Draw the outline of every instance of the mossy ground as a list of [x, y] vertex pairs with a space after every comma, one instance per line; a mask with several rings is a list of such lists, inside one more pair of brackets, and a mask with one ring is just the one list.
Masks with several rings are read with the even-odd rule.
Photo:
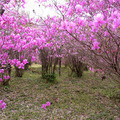
[[[70, 76], [68, 76], [69, 72], [68, 70], [63, 67], [62, 68], [62, 75], [61, 77], [57, 77], [57, 81], [59, 81], [55, 84], [49, 83], [42, 79], [41, 76], [41, 65], [37, 65], [33, 64], [27, 71], [26, 70], [23, 77], [21, 78], [14, 77], [14, 71], [13, 69], [11, 81], [9, 86], [0, 86], [0, 99], [3, 99], [6, 104], [7, 104], [6, 108], [2, 111], [0, 111], [0, 120], [120, 120], [120, 100], [118, 99], [114, 99], [113, 95], [114, 97], [115, 92], [120, 90], [117, 83], [114, 82], [114, 80], [106, 79], [102, 81], [100, 77], [96, 76], [92, 73], [88, 71], [85, 71], [82, 78], [77, 78]], [[41, 109], [42, 104], [45, 104], [48, 100], [49, 101], [53, 104], [45, 109], [47, 110]]]

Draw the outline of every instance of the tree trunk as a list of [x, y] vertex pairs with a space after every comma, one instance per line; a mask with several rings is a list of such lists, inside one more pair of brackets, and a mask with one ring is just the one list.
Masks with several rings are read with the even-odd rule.
[[61, 58], [59, 58], [59, 76], [61, 76]]
[[18, 77], [22, 77], [24, 72], [24, 70], [22, 69], [20, 69], [15, 66], [15, 76]]
[[56, 66], [58, 62], [58, 58], [55, 58], [55, 60], [53, 68], [53, 74], [55, 74]]

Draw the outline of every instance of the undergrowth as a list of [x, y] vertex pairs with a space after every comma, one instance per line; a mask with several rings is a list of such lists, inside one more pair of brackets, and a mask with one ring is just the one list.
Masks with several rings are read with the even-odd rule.
[[[14, 68], [12, 74], [12, 78], [9, 86], [0, 86], [0, 99], [3, 99], [6, 104], [7, 104], [6, 109], [3, 110], [5, 111], [0, 111], [0, 120], [82, 120], [115, 120], [120, 119], [120, 106], [119, 97], [114, 97], [116, 93], [116, 92], [120, 90], [117, 83], [113, 82], [115, 81], [110, 79], [101, 80], [101, 77], [96, 76], [92, 73], [90, 71], [86, 71], [84, 72], [82, 77], [81, 78], [77, 78], [72, 76], [67, 76], [69, 75], [69, 71], [63, 67], [62, 68], [62, 76], [60, 77], [56, 76], [57, 84], [52, 84], [41, 78], [41, 66], [36, 65], [32, 65], [24, 74], [22, 78], [14, 77]], [[50, 106], [45, 110], [41, 108], [42, 104], [46, 103], [47, 101], [51, 101], [51, 106]]]

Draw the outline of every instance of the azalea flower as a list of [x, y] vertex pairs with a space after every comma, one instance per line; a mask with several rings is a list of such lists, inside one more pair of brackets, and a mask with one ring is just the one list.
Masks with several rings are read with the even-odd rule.
[[28, 63], [27, 59], [24, 59], [23, 62], [23, 64], [27, 64]]
[[46, 106], [50, 106], [52, 104], [50, 102], [46, 102]]
[[4, 79], [8, 79], [6, 80], [10, 79], [10, 76], [4, 76]]
[[6, 103], [4, 102], [2, 101], [4, 100], [0, 100], [0, 103], [1, 105], [0, 106], [2, 111], [6, 106]]
[[24, 64], [22, 62], [19, 67], [19, 69], [24, 69]]
[[0, 80], [1, 83], [3, 81], [1, 77]]
[[3, 100], [0, 100], [0, 104], [4, 103], [3, 102]]
[[46, 104], [42, 104], [42, 107], [40, 108], [44, 108], [46, 111], [46, 107], [47, 105]]
[[17, 62], [16, 66], [19, 66], [21, 63], [22, 62], [18, 61]]
[[93, 45], [92, 50], [99, 49], [100, 47], [99, 46], [99, 42], [93, 42]]
[[2, 110], [6, 107], [6, 103], [4, 101], [1, 105], [1, 110]]
[[82, 6], [80, 5], [76, 5], [75, 7], [77, 12], [82, 12], [83, 10]]
[[100, 25], [104, 25], [105, 21], [104, 23], [104, 15], [100, 13], [98, 13], [98, 14], [94, 16], [94, 21], [93, 22], [96, 27], [98, 27]]
[[50, 106], [52, 104], [49, 102], [49, 101], [45, 103], [47, 104], [42, 104], [41, 108], [44, 108], [46, 111], [46, 106]]
[[4, 69], [0, 69], [0, 73], [4, 73]]

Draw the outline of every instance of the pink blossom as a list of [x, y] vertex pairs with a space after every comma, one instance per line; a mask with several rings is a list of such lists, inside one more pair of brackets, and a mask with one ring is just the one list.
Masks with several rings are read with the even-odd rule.
[[67, 30], [71, 33], [75, 30], [76, 24], [73, 22], [69, 22], [69, 27], [68, 25]]
[[24, 59], [23, 62], [23, 64], [27, 64], [28, 63], [27, 59]]
[[110, 0], [108, 1], [112, 4], [114, 1], [115, 0]]
[[76, 8], [76, 12], [82, 12], [82, 6], [80, 5], [76, 5], [75, 8]]
[[99, 46], [99, 42], [93, 42], [93, 45], [92, 50], [99, 49], [100, 47]]
[[23, 57], [25, 56], [21, 55], [21, 59], [25, 58]]
[[1, 105], [1, 110], [2, 110], [6, 107], [6, 103], [4, 101]]
[[34, 56], [32, 56], [32, 61], [31, 59], [32, 62], [36, 60]]
[[104, 15], [100, 13], [98, 13], [98, 14], [94, 16], [94, 18], [95, 22], [100, 21], [102, 21], [104, 19]]
[[0, 69], [0, 73], [4, 73], [4, 69]]
[[8, 76], [5, 78], [10, 79], [10, 76]]
[[22, 62], [19, 67], [19, 69], [24, 69], [24, 64]]
[[50, 106], [52, 104], [50, 102], [46, 102], [46, 106]]
[[2, 80], [4, 79], [0, 78], [0, 82], [4, 81]]
[[3, 100], [0, 100], [0, 104], [4, 103], [3, 102]]
[[83, 17], [78, 17], [77, 20], [77, 25], [81, 25], [84, 26], [86, 22], [86, 19]]
[[22, 62], [18, 61], [17, 62], [16, 66], [19, 66], [21, 63]]
[[4, 79], [8, 79], [6, 80], [10, 79], [10, 76], [4, 76]]
[[15, 60], [11, 60], [11, 64], [14, 65], [15, 65], [16, 61]]
[[1, 105], [0, 106], [2, 111], [6, 106], [6, 103], [4, 102], [2, 101], [4, 100], [0, 100], [0, 103]]
[[73, 7], [71, 6], [67, 11], [66, 15], [69, 15], [67, 16], [72, 15], [73, 15], [74, 11], [73, 13]]
[[5, 75], [3, 78], [6, 79], [7, 79]]
[[98, 13], [98, 14], [94, 16], [94, 21], [93, 22], [95, 23], [92, 23], [96, 26], [101, 25], [99, 24], [104, 24], [104, 15], [100, 13]]
[[3, 59], [2, 64], [6, 64], [6, 61], [4, 60]]
[[113, 23], [113, 27], [114, 29], [119, 28], [120, 24], [120, 19], [115, 19]]
[[90, 66], [89, 70], [93, 72], [94, 72], [94, 68], [91, 68]]
[[44, 108], [46, 111], [46, 107], [47, 105], [46, 104], [42, 104], [42, 107], [40, 108]]
[[40, 108], [44, 108], [46, 111], [46, 106], [50, 106], [52, 104], [49, 102], [49, 101], [45, 103], [47, 104], [42, 104], [42, 107]]
[[1, 21], [0, 23], [2, 26], [5, 22], [6, 21]]

